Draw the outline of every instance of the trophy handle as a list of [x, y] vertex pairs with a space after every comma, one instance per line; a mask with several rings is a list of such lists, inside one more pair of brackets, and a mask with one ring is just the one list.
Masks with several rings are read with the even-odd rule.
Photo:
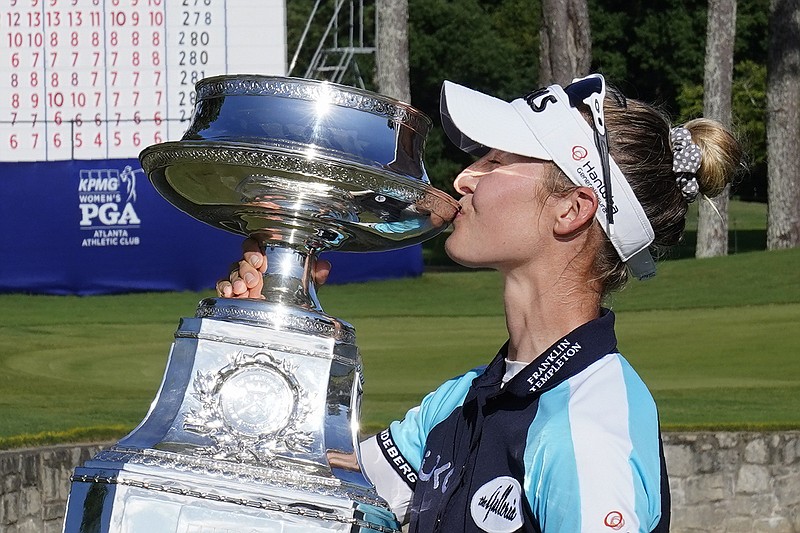
[[262, 294], [267, 302], [291, 306], [296, 306], [308, 310], [323, 312], [317, 296], [313, 276], [314, 268], [316, 264], [318, 251], [266, 244], [262, 244], [262, 248], [267, 260], [267, 269], [263, 275], [264, 279]]

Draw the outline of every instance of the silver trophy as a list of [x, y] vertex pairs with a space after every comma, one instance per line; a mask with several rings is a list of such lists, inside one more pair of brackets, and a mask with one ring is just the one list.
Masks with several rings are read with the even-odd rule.
[[220, 76], [198, 82], [196, 110], [183, 140], [151, 146], [142, 152], [140, 162], [156, 189], [177, 208], [208, 224], [258, 240], [269, 260], [262, 299], [238, 300], [211, 297], [200, 302], [194, 318], [183, 318], [176, 332], [162, 384], [146, 418], [130, 434], [77, 469], [73, 475], [64, 528], [66, 532], [340, 532], [399, 532], [395, 517], [360, 470], [357, 439], [362, 370], [353, 326], [322, 312], [311, 276], [319, 253], [326, 250], [361, 251], [386, 250], [418, 243], [437, 234], [451, 221], [460, 207], [451, 197], [430, 186], [421, 158], [431, 120], [410, 106], [372, 93], [318, 81], [262, 76]]

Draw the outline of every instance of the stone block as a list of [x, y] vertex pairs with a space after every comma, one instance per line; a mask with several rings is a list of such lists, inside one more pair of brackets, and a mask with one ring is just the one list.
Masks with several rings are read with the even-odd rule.
[[727, 515], [725, 510], [713, 504], [705, 504], [701, 505], [690, 505], [681, 509], [673, 509], [671, 528], [670, 529], [672, 533], [721, 533], [725, 532], [725, 522]]
[[784, 465], [791, 465], [796, 462], [800, 453], [800, 443], [797, 437], [792, 436], [786, 439], [782, 444], [780, 449], [781, 455], [781, 459]]
[[795, 532], [800, 532], [800, 505], [795, 505], [787, 508], [787, 517], [791, 524]]
[[40, 521], [42, 512], [42, 501], [40, 491], [38, 487], [32, 486], [34, 487], [23, 487], [20, 493], [20, 517], [33, 517]]
[[745, 447], [744, 456], [745, 462], [755, 464], [765, 464], [768, 462], [770, 454], [768, 445], [763, 438], [757, 438], [747, 443]]
[[53, 501], [44, 503], [43, 506], [42, 519], [46, 521], [52, 521], [54, 520], [59, 521], [64, 519], [66, 508], [66, 501]]
[[765, 466], [745, 464], [740, 467], [736, 480], [735, 491], [738, 494], [757, 494], [765, 492], [770, 489], [770, 472]]
[[691, 447], [686, 445], [671, 445], [665, 447], [664, 451], [667, 468], [668, 473], [670, 477], [684, 477], [689, 476], [695, 473], [695, 466], [694, 468], [695, 457]]
[[797, 472], [790, 471], [785, 474], [774, 478], [774, 492], [782, 508], [789, 508], [800, 505], [800, 478]]
[[17, 533], [41, 533], [41, 523], [38, 519], [28, 518], [17, 524], [16, 529]]
[[42, 475], [41, 484], [43, 497], [46, 501], [55, 499], [66, 500], [69, 492], [69, 487], [70, 483], [69, 479], [75, 468], [65, 463], [59, 464], [53, 464], [46, 468], [42, 468]]
[[63, 528], [63, 517], [62, 519], [45, 521], [43, 525], [43, 533], [61, 533]]
[[753, 530], [753, 520], [751, 517], [739, 516], [731, 516], [726, 521], [726, 533], [751, 533]]
[[735, 472], [742, 461], [742, 454], [739, 449], [722, 449], [717, 451], [716, 464], [719, 471], [730, 472]]
[[751, 530], [754, 533], [795, 533], [791, 523], [785, 517], [772, 517], [770, 518], [755, 518], [753, 521], [753, 526]]
[[733, 493], [731, 486], [731, 482], [728, 477], [722, 474], [708, 474], [710, 475], [695, 476], [687, 480], [685, 486], [685, 491], [686, 503], [693, 506], [706, 504], [714, 502], [722, 501], [731, 497]]
[[6, 493], [2, 498], [3, 516], [3, 521], [2, 523], [4, 526], [15, 523], [19, 520], [20, 498], [20, 492]]
[[777, 499], [773, 494], [767, 493], [762, 494], [738, 495], [725, 503], [732, 514], [745, 517], [754, 520], [757, 518], [770, 518], [783, 516], [783, 511], [779, 510]]
[[723, 449], [727, 449], [736, 448], [741, 441], [741, 434], [737, 433], [727, 432], [715, 434], [717, 442], [719, 448]]
[[[10, 452], [0, 452], [0, 474], [3, 478], [3, 482], [0, 485], [0, 493], [13, 492], [19, 490], [20, 479], [18, 474], [20, 470], [20, 456], [18, 453]], [[11, 475], [15, 475], [17, 479], [11, 482], [6, 478]]]
[[28, 452], [23, 455], [21, 461], [21, 466], [22, 486], [27, 487], [36, 486], [39, 479], [41, 460], [41, 456], [36, 453], [32, 453]]
[[14, 471], [9, 471], [4, 473], [2, 487], [2, 493], [4, 494], [14, 492], [18, 492], [21, 488], [21, 477], [17, 469]]
[[696, 455], [695, 461], [697, 466], [696, 471], [699, 473], [708, 474], [712, 474], [720, 470], [716, 450], [712, 448], [700, 450]]
[[685, 483], [683, 479], [671, 477], [669, 481], [670, 485], [671, 504], [673, 509], [680, 507], [684, 507], [686, 504], [686, 496], [684, 487]]

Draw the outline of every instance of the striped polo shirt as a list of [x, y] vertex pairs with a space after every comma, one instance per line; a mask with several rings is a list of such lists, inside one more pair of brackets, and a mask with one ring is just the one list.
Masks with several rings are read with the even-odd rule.
[[504, 384], [506, 345], [490, 364], [444, 383], [401, 420], [361, 445], [362, 467], [401, 520], [409, 520], [411, 532], [603, 532], [667, 532], [669, 527], [669, 491], [655, 403], [640, 377], [616, 350], [613, 312], [604, 309], [600, 317], [571, 331]]

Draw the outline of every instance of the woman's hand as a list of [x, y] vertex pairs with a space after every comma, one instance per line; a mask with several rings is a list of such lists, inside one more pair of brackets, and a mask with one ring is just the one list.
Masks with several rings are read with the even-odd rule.
[[[227, 279], [219, 280], [216, 285], [217, 294], [221, 297], [230, 298], [264, 298], [262, 292], [264, 280], [263, 275], [267, 269], [267, 259], [257, 242], [251, 237], [242, 242], [243, 256], [241, 260], [231, 265], [230, 273]], [[329, 261], [322, 260], [316, 263], [313, 274], [314, 280], [317, 285], [325, 284], [331, 268]]]

